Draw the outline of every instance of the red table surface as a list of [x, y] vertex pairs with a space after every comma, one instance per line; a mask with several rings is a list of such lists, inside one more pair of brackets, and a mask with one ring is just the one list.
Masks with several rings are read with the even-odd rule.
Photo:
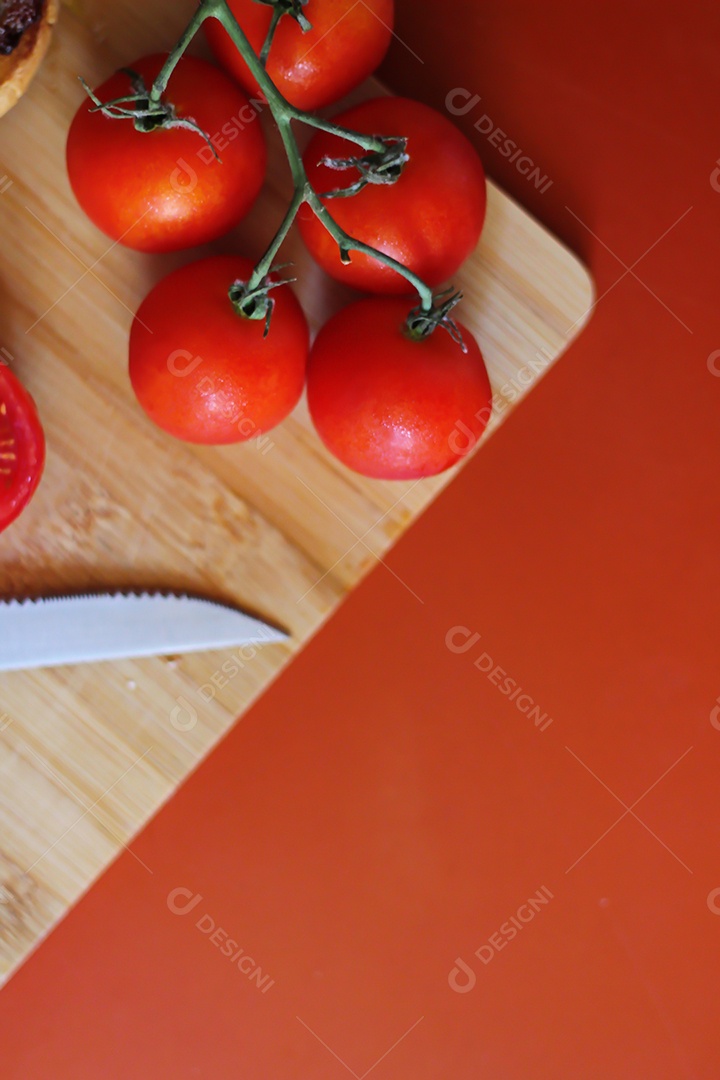
[[[18, 973], [0, 996], [1, 1075], [8, 1078], [211, 1078], [457, 1080], [716, 1078], [720, 1073], [717, 977], [720, 960], [720, 736], [718, 467], [720, 428], [718, 15], [715, 3], [484, 4], [445, 0], [434, 26], [401, 0], [396, 41], [384, 74], [396, 88], [442, 107], [449, 90], [473, 105], [458, 121], [479, 146], [489, 173], [578, 252], [592, 268], [600, 298], [589, 329], [389, 557], [363, 585], [131, 846], [152, 873], [126, 852]], [[483, 133], [487, 115], [553, 182], [543, 193]], [[260, 989], [223, 950], [230, 938], [274, 981]], [[542, 730], [518, 707], [529, 699], [553, 721]], [[175, 914], [184, 897], [199, 897], [191, 913]]]

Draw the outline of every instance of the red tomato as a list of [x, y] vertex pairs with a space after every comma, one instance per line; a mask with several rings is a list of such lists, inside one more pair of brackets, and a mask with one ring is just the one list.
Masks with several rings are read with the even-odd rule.
[[[337, 101], [371, 74], [381, 62], [390, 43], [394, 14], [394, 0], [309, 0], [302, 12], [313, 27], [305, 34], [295, 19], [286, 14], [279, 22], [266, 65], [268, 73], [279, 90], [293, 105], [307, 112]], [[258, 94], [257, 83], [226, 31], [216, 19], [204, 23], [209, 43], [220, 62], [252, 94]], [[257, 54], [261, 51], [272, 17], [272, 7], [256, 0], [229, 0], [229, 6]]]
[[140, 405], [156, 424], [172, 435], [193, 443], [216, 444], [241, 442], [270, 429], [286, 417], [298, 402], [304, 385], [309, 339], [308, 325], [298, 301], [288, 286], [273, 289], [270, 295], [275, 300], [268, 336], [264, 337], [264, 320], [249, 320], [236, 312], [227, 294], [234, 281], [248, 279], [254, 266], [249, 259], [231, 255], [209, 257], [176, 270], [158, 283], [142, 303], [133, 322], [130, 337], [130, 378]]
[[351, 469], [374, 478], [410, 479], [437, 474], [455, 464], [475, 446], [491, 416], [492, 392], [480, 349], [470, 333], [458, 323], [467, 352], [441, 327], [422, 340], [411, 340], [403, 330], [408, 313], [408, 300], [395, 298], [365, 298], [342, 309], [323, 326], [310, 353], [307, 388], [309, 410], [317, 432], [329, 450]]
[[[257, 114], [238, 87], [225, 74], [201, 59], [184, 56], [171, 76], [164, 99], [174, 105], [180, 118], [192, 118], [213, 141], [221, 160], [216, 159], [206, 141], [197, 132], [177, 127], [139, 133], [130, 119], [111, 119], [95, 111], [89, 99], [80, 106], [70, 128], [67, 144], [67, 165], [70, 182], [79, 203], [90, 219], [112, 239], [132, 248], [153, 253], [173, 251], [209, 242], [225, 234], [249, 212], [263, 184], [266, 164], [266, 146]], [[118, 71], [95, 91], [102, 102], [132, 93], [129, 76]], [[130, 67], [144, 77], [149, 90], [166, 57], [156, 54], [138, 61]]]
[[[336, 221], [349, 234], [403, 263], [433, 288], [451, 278], [478, 244], [486, 209], [486, 184], [482, 164], [470, 141], [444, 116], [423, 104], [406, 98], [376, 98], [332, 119], [340, 125], [363, 133], [406, 137], [408, 158], [399, 179], [392, 185], [369, 185], [352, 196], [323, 200]], [[300, 232], [313, 257], [333, 277], [363, 291], [396, 294], [413, 292], [403, 276], [363, 253], [351, 252], [351, 263], [342, 264], [337, 244], [306, 203], [298, 215]], [[303, 157], [311, 186], [319, 193], [349, 186], [360, 177], [357, 168], [340, 171], [318, 164], [324, 156], [343, 159], [365, 153], [353, 143], [321, 131], [311, 141]]]
[[43, 432], [33, 400], [18, 380], [6, 366], [0, 364], [0, 532], [16, 519], [34, 494], [42, 474], [45, 458], [45, 441]]

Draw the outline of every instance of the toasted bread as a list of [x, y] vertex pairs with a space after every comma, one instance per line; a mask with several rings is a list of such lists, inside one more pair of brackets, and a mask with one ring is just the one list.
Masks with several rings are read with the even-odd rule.
[[0, 56], [0, 117], [9, 110], [19, 99], [32, 79], [42, 60], [48, 47], [53, 28], [58, 18], [60, 0], [42, 0], [40, 7], [40, 16], [23, 31], [18, 42], [9, 54]]

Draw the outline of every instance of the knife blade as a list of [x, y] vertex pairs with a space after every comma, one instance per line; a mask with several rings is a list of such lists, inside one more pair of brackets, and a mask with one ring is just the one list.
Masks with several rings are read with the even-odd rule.
[[115, 593], [0, 602], [0, 671], [15, 670], [83, 662], [209, 650], [252, 643], [281, 641], [289, 637], [285, 632], [232, 606], [188, 595], [159, 593]]

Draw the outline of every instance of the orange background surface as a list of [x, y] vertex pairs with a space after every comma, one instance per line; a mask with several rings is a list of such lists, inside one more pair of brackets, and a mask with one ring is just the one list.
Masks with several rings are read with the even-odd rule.
[[[596, 279], [599, 301], [588, 330], [390, 555], [388, 566], [420, 596], [421, 604], [381, 565], [132, 845], [151, 873], [125, 853], [0, 994], [1, 1075], [10, 1078], [271, 1078], [275, 1080], [386, 1080], [704, 1079], [720, 1076], [717, 976], [720, 969], [719, 636], [720, 327], [718, 317], [720, 196], [719, 21], [715, 3], [473, 3], [445, 0], [435, 25], [400, 0], [398, 35], [384, 73], [393, 86], [442, 108], [447, 92], [460, 87], [482, 99], [458, 124], [476, 141], [489, 173], [586, 259]], [[553, 183], [542, 195], [472, 126], [486, 112]], [[250, 953], [275, 983], [262, 994], [195, 924], [205, 915]], [[554, 721], [542, 732], [474, 665], [487, 653]], [[202, 896], [192, 914], [172, 915], [166, 897], [178, 887]], [[445, 634], [458, 625], [482, 635], [466, 653], [449, 651]], [[447, 982], [459, 956], [476, 974], [473, 989], [459, 994]], [[514, 916], [522, 928], [496, 952], [487, 941]], [[527, 922], [527, 901], [543, 886], [554, 897]]]

